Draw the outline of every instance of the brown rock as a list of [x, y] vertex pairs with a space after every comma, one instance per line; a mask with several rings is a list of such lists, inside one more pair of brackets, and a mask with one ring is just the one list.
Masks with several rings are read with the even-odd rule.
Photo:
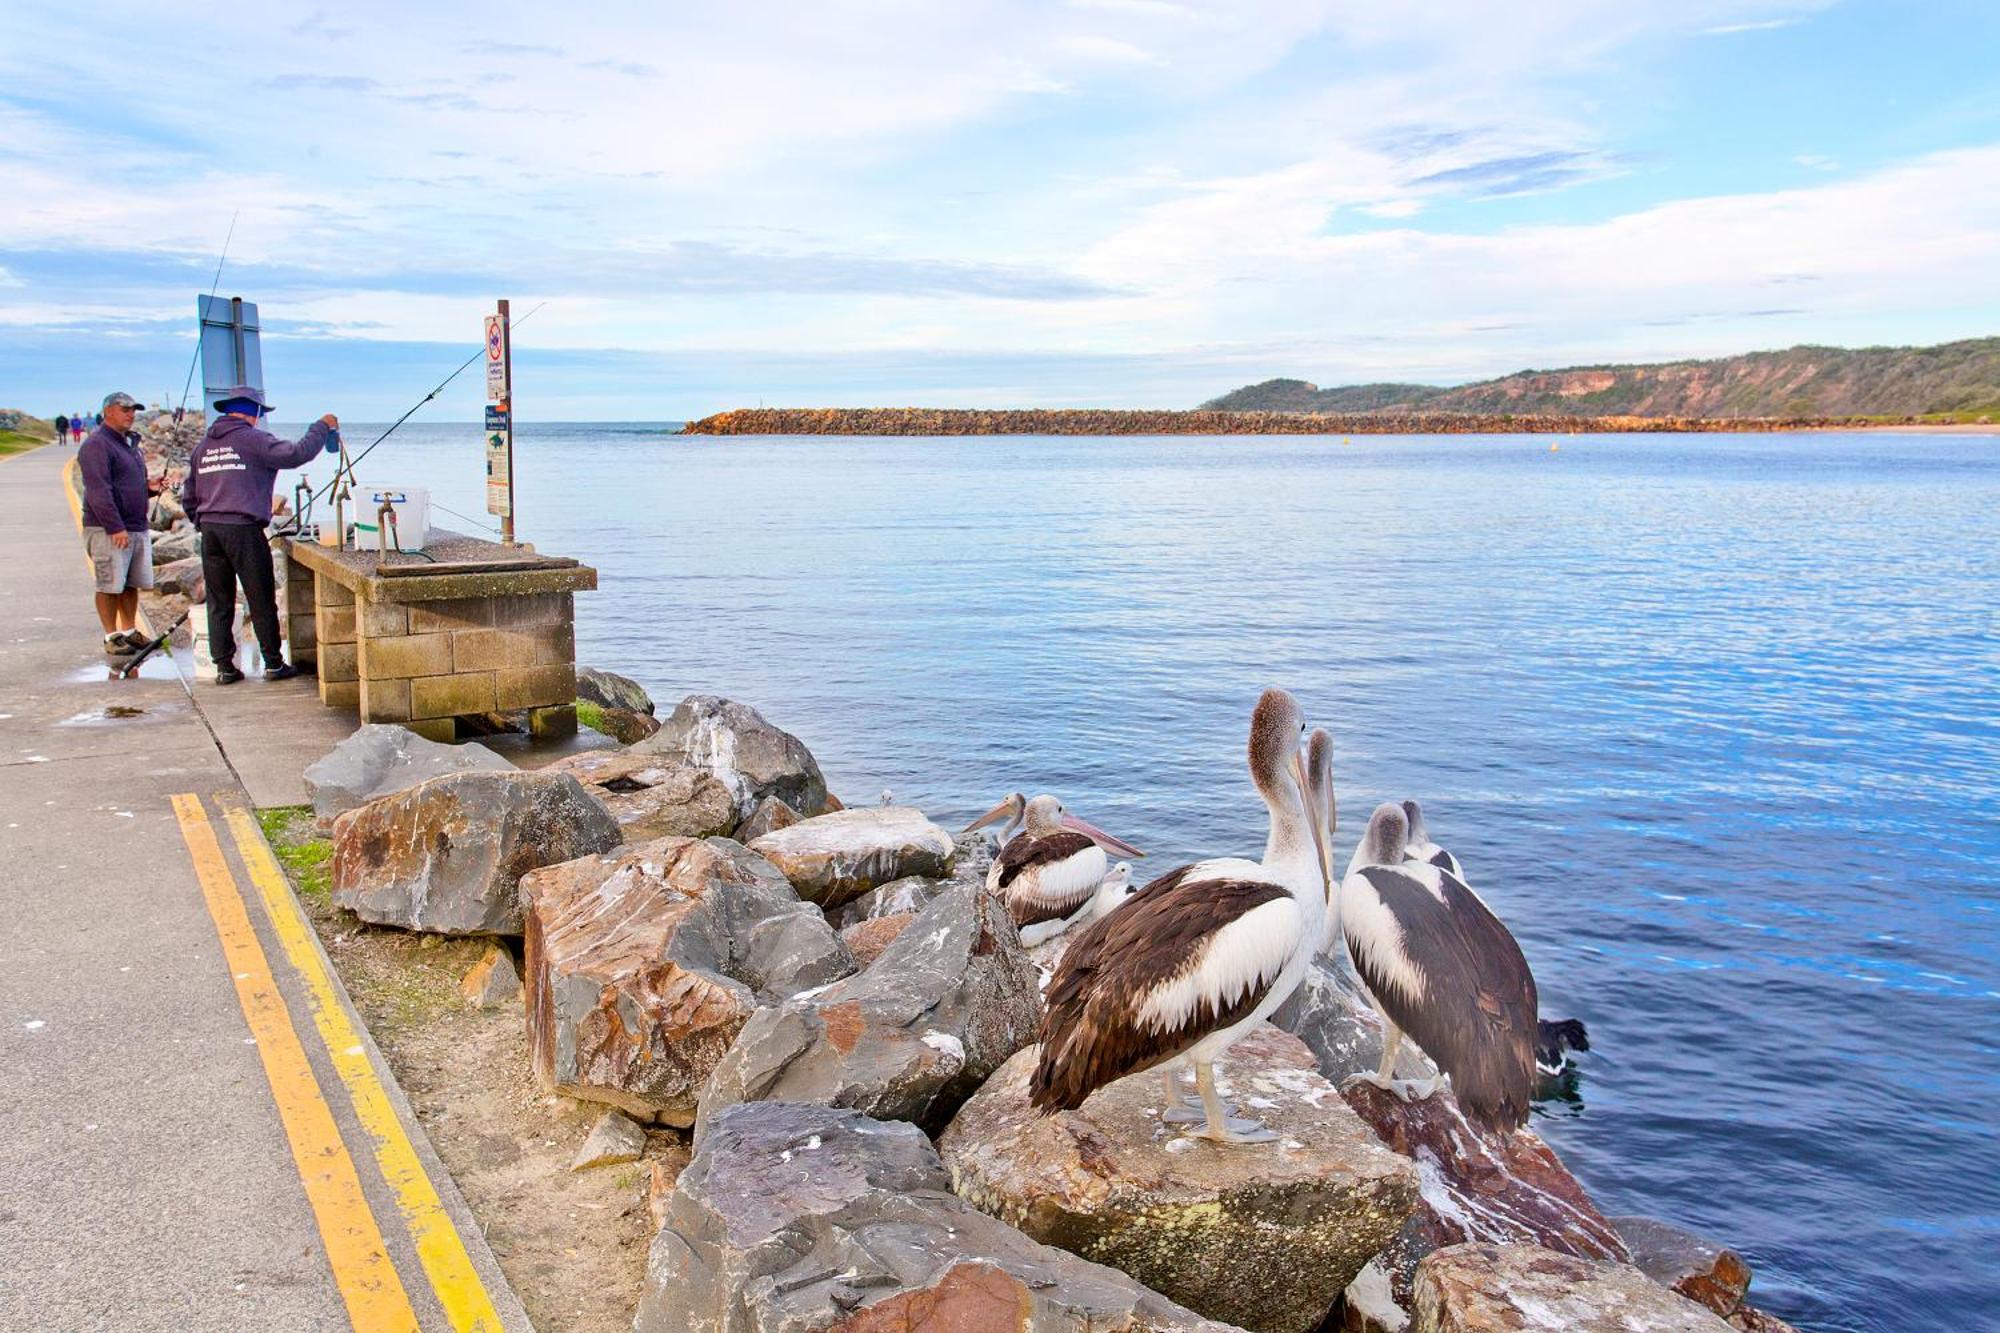
[[1266, 1024], [1238, 1043], [1226, 1058], [1225, 1093], [1283, 1137], [1275, 1145], [1221, 1146], [1162, 1125], [1159, 1075], [1146, 1073], [1102, 1088], [1077, 1110], [1043, 1118], [1029, 1106], [1027, 1084], [1040, 1048], [1016, 1054], [968, 1101], [938, 1142], [958, 1195], [1036, 1238], [1121, 1270], [1193, 1310], [1246, 1328], [1292, 1333], [1311, 1328], [1410, 1213], [1418, 1198], [1418, 1170], [1381, 1145], [1316, 1069], [1312, 1053], [1297, 1039]]
[[1653, 1219], [1638, 1217], [1619, 1217], [1610, 1219], [1630, 1253], [1632, 1263], [1651, 1278], [1726, 1317], [1741, 1307], [1752, 1278], [1752, 1270], [1740, 1254], [1687, 1230]]
[[1742, 1306], [1727, 1318], [1728, 1325], [1745, 1333], [1800, 1333], [1797, 1329], [1786, 1321], [1750, 1306]]
[[757, 838], [751, 848], [773, 862], [804, 898], [828, 908], [839, 907], [873, 887], [907, 876], [941, 877], [949, 873], [955, 848], [952, 837], [914, 808], [887, 806], [842, 811], [812, 818]]
[[869, 920], [842, 930], [841, 937], [855, 957], [859, 966], [865, 968], [873, 963], [918, 915], [913, 911]]
[[1615, 1229], [1549, 1147], [1530, 1129], [1499, 1135], [1477, 1129], [1465, 1118], [1447, 1087], [1426, 1099], [1406, 1103], [1367, 1082], [1352, 1082], [1343, 1087], [1342, 1096], [1384, 1144], [1425, 1166], [1426, 1196], [1379, 1258], [1397, 1305], [1408, 1308], [1416, 1265], [1429, 1252], [1470, 1240], [1533, 1244], [1559, 1253], [1595, 1259], [1626, 1260], [1627, 1252]]
[[1730, 1326], [1712, 1312], [1655, 1283], [1630, 1265], [1558, 1254], [1537, 1246], [1476, 1243], [1443, 1248], [1425, 1257], [1416, 1272], [1412, 1328], [1415, 1333], [1635, 1333], [1726, 1333]]
[[594, 728], [625, 745], [632, 745], [655, 734], [661, 725], [658, 719], [649, 714], [612, 707], [600, 707]]
[[855, 964], [817, 910], [802, 902], [768, 864], [727, 839], [665, 838], [607, 855], [581, 858], [531, 874], [522, 883], [526, 940], [527, 1017], [533, 1063], [543, 1083], [574, 1096], [606, 1102], [642, 1118], [683, 1126], [693, 1123], [700, 1088], [756, 1007], [847, 975]]
[[726, 785], [708, 771], [650, 753], [627, 749], [586, 751], [571, 755], [544, 767], [543, 772], [567, 772], [583, 783], [615, 818], [628, 845], [668, 836], [703, 837], [726, 835], [736, 824], [735, 800]]
[[750, 815], [734, 833], [735, 838], [747, 845], [766, 834], [801, 822], [805, 817], [780, 798], [767, 795], [759, 801]]
[[460, 989], [465, 999], [478, 1009], [495, 1009], [518, 1001], [521, 995], [521, 978], [510, 951], [498, 945], [491, 945], [461, 980]]
[[510, 770], [459, 772], [436, 777], [338, 816], [333, 826], [332, 901], [370, 922], [445, 934], [519, 934], [522, 919], [516, 890], [521, 876], [534, 869], [616, 847], [619, 828], [569, 774]]

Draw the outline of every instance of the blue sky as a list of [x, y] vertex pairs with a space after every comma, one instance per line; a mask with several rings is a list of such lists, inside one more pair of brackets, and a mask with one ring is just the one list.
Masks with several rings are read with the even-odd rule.
[[[1326, 3], [1298, 0], [519, 6], [63, 3], [14, 0], [0, 59], [0, 404], [52, 413], [124, 387], [149, 399], [180, 390], [192, 345], [194, 304], [237, 217], [223, 290], [261, 303], [267, 376], [283, 415], [395, 416], [470, 351], [494, 296], [538, 312], [517, 338], [520, 414], [551, 419], [675, 419], [747, 403], [1188, 406], [1242, 383], [1285, 374], [1331, 384], [1387, 379], [1450, 383], [1531, 366], [1702, 356], [1785, 345], [1930, 342], [2000, 333], [2000, 9], [1991, 3]], [[482, 393], [470, 374], [430, 412], [471, 419]]]

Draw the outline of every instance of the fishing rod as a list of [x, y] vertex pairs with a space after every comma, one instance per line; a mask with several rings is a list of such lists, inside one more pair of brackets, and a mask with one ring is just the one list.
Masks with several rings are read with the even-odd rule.
[[[351, 483], [353, 466], [362, 460], [426, 404], [434, 399], [467, 368], [485, 354], [484, 344], [455, 369], [359, 453], [350, 458], [346, 456], [344, 445], [340, 447], [341, 461], [335, 472], [334, 480], [310, 497], [309, 504], [325, 497], [345, 474]], [[547, 305], [546, 301], [540, 303], [518, 321], [513, 321], [516, 327], [525, 323]]]
[[[232, 217], [218, 261], [209, 296], [212, 301], [219, 289], [220, 277], [237, 220], [241, 211], [232, 213]], [[185, 379], [177, 413], [184, 411], [194, 372], [199, 359], [201, 344], [199, 325], [195, 347]]]

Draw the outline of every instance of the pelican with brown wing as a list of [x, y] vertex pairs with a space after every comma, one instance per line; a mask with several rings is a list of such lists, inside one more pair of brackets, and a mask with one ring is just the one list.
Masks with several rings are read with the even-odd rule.
[[1462, 878], [1432, 861], [1409, 856], [1409, 816], [1403, 805], [1383, 804], [1374, 813], [1339, 892], [1339, 920], [1356, 972], [1387, 1025], [1383, 1061], [1376, 1074], [1359, 1076], [1403, 1097], [1431, 1095], [1438, 1081], [1410, 1085], [1393, 1079], [1396, 1058], [1406, 1035], [1432, 1060], [1473, 1122], [1504, 1133], [1525, 1124], [1534, 1087], [1537, 996], [1534, 978], [1514, 937]]
[[1020, 834], [1005, 843], [988, 871], [987, 888], [1004, 901], [1025, 945], [1033, 946], [1064, 932], [1092, 902], [1109, 869], [1107, 848], [1135, 857], [1144, 856], [1137, 848], [1068, 813], [1056, 797], [1045, 794], [1026, 801], [1016, 792], [967, 826], [966, 832], [1006, 819], [1023, 824]]
[[1226, 1143], [1270, 1142], [1277, 1137], [1254, 1121], [1229, 1117], [1216, 1094], [1213, 1064], [1228, 1047], [1270, 1014], [1296, 988], [1318, 940], [1329, 893], [1323, 801], [1306, 769], [1303, 714], [1289, 693], [1266, 690], [1253, 713], [1249, 745], [1249, 769], [1271, 817], [1263, 861], [1224, 857], [1183, 866], [1151, 883], [1073, 938], [1049, 984], [1039, 1060], [1031, 1081], [1031, 1101], [1044, 1115], [1079, 1107], [1097, 1088], [1142, 1071], [1192, 1064], [1203, 1108], [1204, 1136]]

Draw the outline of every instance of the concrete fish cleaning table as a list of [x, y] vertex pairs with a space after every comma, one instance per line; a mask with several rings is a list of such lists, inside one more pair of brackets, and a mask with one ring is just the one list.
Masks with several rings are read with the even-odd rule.
[[549, 739], [575, 734], [574, 592], [597, 588], [597, 571], [576, 561], [433, 528], [423, 554], [344, 549], [279, 539], [288, 561], [286, 596], [287, 635], [295, 661], [316, 665], [322, 703], [358, 708], [361, 721], [399, 723], [435, 741], [452, 741], [460, 719], [495, 713], [525, 713], [531, 734]]

